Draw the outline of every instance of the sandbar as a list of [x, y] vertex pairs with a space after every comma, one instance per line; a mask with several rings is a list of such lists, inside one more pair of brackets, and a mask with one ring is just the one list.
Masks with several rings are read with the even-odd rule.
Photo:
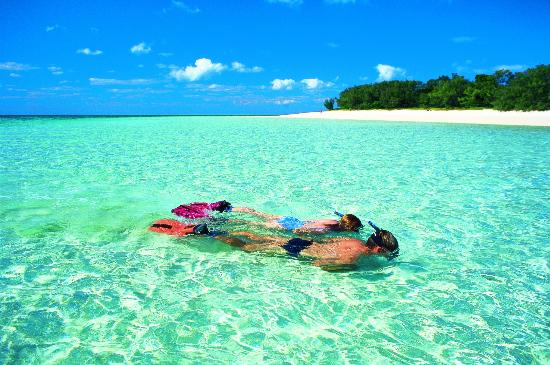
[[539, 126], [550, 127], [550, 111], [531, 111], [527, 112], [519, 111], [500, 111], [488, 109], [483, 110], [340, 110], [280, 115], [283, 118], [303, 118], [337, 120], [346, 120], [412, 122], [445, 123], [468, 124], [514, 125], [521, 126]]

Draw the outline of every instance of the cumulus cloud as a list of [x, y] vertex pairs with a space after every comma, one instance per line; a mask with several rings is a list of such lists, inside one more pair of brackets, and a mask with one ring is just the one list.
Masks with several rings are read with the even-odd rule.
[[307, 79], [304, 79], [300, 81], [303, 85], [304, 84], [307, 89], [315, 89], [325, 87], [329, 87], [335, 85], [331, 82], [325, 82], [319, 79], [315, 78], [311, 78]]
[[303, 0], [267, 0], [268, 3], [278, 3], [290, 6], [298, 6], [302, 4], [303, 2]]
[[514, 64], [516, 65], [500, 65], [496, 67], [495, 66], [495, 70], [503, 70], [516, 71], [520, 71], [526, 68], [526, 66], [524, 65]]
[[378, 82], [383, 81], [389, 81], [395, 78], [404, 77], [406, 73], [406, 71], [405, 70], [398, 67], [396, 67], [389, 65], [379, 64], [374, 68], [376, 68], [379, 74], [377, 80]]
[[82, 49], [78, 49], [76, 52], [81, 54], [94, 56], [99, 55], [103, 53], [101, 50], [93, 50], [93, 51], [88, 48], [84, 48]]
[[244, 73], [257, 73], [263, 71], [263, 67], [255, 66], [248, 68], [243, 64], [239, 62], [232, 62], [231, 67], [232, 70], [237, 72]]
[[195, 66], [187, 66], [184, 68], [177, 69], [177, 68], [172, 69], [169, 75], [179, 81], [185, 80], [190, 81], [195, 81], [200, 79], [208, 75], [215, 73], [220, 73], [227, 68], [226, 66], [220, 63], [213, 63], [210, 59], [204, 58], [200, 58], [195, 61]]
[[48, 69], [53, 75], [59, 75], [63, 74], [62, 68], [61, 67], [53, 66], [49, 66]]
[[0, 70], [17, 71], [25, 71], [35, 69], [37, 68], [30, 65], [13, 62], [3, 62], [5, 63], [0, 63]]
[[145, 85], [150, 84], [154, 82], [154, 80], [148, 79], [132, 79], [124, 80], [116, 79], [94, 78], [89, 78], [89, 80], [90, 84], [95, 86], [110, 85]]
[[475, 37], [467, 36], [456, 36], [458, 37], [453, 37], [452, 40], [455, 43], [470, 43], [475, 41], [476, 39]]
[[151, 47], [146, 44], [145, 42], [142, 42], [138, 44], [131, 47], [130, 51], [134, 54], [146, 54], [150, 52], [151, 51]]
[[275, 90], [283, 90], [281, 89], [291, 90], [295, 84], [295, 80], [291, 79], [275, 79], [271, 82], [272, 86], [272, 89]]

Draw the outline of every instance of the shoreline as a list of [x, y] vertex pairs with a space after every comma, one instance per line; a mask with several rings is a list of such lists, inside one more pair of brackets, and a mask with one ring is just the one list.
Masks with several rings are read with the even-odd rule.
[[442, 123], [455, 124], [472, 124], [495, 125], [520, 126], [529, 126], [550, 127], [550, 111], [531, 111], [527, 112], [517, 111], [500, 111], [488, 109], [478, 110], [422, 110], [402, 109], [400, 110], [340, 110], [316, 112], [309, 112], [284, 115], [280, 115], [281, 118], [291, 118], [314, 119], [337, 120], [380, 121], [405, 122]]

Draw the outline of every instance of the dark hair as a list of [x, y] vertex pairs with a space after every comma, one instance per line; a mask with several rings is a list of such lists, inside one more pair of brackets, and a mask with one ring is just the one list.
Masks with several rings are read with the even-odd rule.
[[379, 246], [391, 252], [396, 251], [399, 247], [397, 240], [391, 232], [382, 229], [382, 230], [372, 234], [367, 241], [368, 247]]
[[359, 218], [352, 214], [344, 214], [340, 220], [339, 225], [342, 230], [354, 231], [358, 231], [363, 226]]

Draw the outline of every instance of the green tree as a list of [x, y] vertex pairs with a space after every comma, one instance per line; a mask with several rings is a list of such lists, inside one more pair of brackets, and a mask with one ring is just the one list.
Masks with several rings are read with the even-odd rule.
[[538, 110], [550, 110], [550, 65], [540, 65], [536, 67], [529, 69], [523, 72], [519, 72], [508, 78], [507, 84], [499, 88], [496, 95], [496, 99], [494, 104], [497, 109], [502, 110], [521, 110], [525, 111]]
[[432, 85], [429, 85], [430, 90], [427, 98], [428, 106], [449, 109], [461, 107], [460, 99], [464, 97], [464, 93], [467, 87], [470, 82], [463, 77], [457, 74], [453, 74], [451, 79], [445, 76], [442, 76], [436, 80]]
[[459, 101], [461, 105], [467, 108], [488, 108], [492, 107], [495, 100], [495, 96], [498, 86], [496, 75], [477, 74], [473, 83], [469, 83], [464, 91], [464, 95]]
[[352, 109], [392, 109], [417, 107], [419, 104], [418, 98], [422, 83], [418, 81], [388, 81], [384, 82], [359, 86], [346, 89], [340, 95], [338, 102], [341, 108]]
[[444, 76], [430, 80], [425, 83], [418, 81], [390, 81], [351, 87], [341, 92], [337, 101], [341, 109], [375, 109], [379, 108], [388, 109], [420, 107], [428, 108], [432, 107], [449, 109], [454, 108], [483, 108], [492, 107], [502, 110], [550, 110], [550, 65], [542, 65], [515, 74], [508, 70], [498, 70], [492, 75], [479, 74], [472, 83], [461, 76], [453, 73], [452, 77]]
[[335, 98], [329, 98], [324, 100], [324, 105], [327, 110], [333, 110], [335, 105]]

